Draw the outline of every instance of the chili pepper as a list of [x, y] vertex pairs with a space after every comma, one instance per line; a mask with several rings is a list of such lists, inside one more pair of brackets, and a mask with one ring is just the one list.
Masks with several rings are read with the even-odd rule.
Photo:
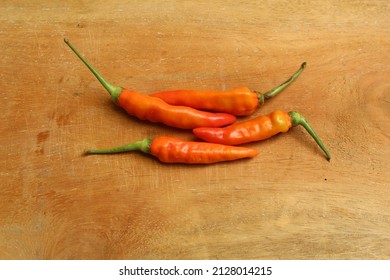
[[143, 120], [147, 120], [153, 122], [160, 122], [173, 127], [185, 129], [190, 129], [203, 126], [218, 127], [232, 124], [237, 119], [234, 115], [223, 113], [216, 113], [206, 112], [183, 106], [177, 106], [171, 105], [160, 99], [134, 91], [111, 85], [108, 81], [87, 62], [72, 45], [67, 39], [64, 39], [65, 42], [89, 69], [109, 93], [111, 96], [114, 102], [124, 109], [127, 113]]
[[151, 96], [157, 97], [172, 105], [181, 105], [203, 110], [218, 112], [229, 113], [238, 116], [246, 116], [254, 113], [257, 109], [263, 105], [265, 100], [275, 96], [293, 82], [300, 74], [306, 66], [306, 62], [304, 62], [298, 71], [285, 82], [264, 94], [260, 92], [253, 91], [246, 87], [237, 88], [229, 91], [207, 91], [185, 90], [178, 90], [168, 91], [151, 94]]
[[150, 154], [156, 157], [161, 161], [167, 163], [207, 164], [253, 157], [260, 153], [255, 149], [243, 147], [230, 146], [218, 144], [202, 142], [196, 142], [186, 141], [176, 138], [160, 136], [153, 139], [149, 138], [119, 147], [99, 150], [88, 150], [84, 152], [87, 154], [98, 154], [117, 153], [133, 151], [140, 151], [144, 153]]
[[281, 132], [287, 132], [292, 126], [302, 125], [310, 134], [325, 153], [328, 160], [331, 158], [330, 154], [320, 139], [303, 116], [296, 112], [289, 112], [275, 111], [267, 115], [263, 115], [255, 118], [230, 125], [223, 128], [197, 128], [193, 129], [193, 133], [198, 137], [208, 142], [229, 145], [235, 145], [267, 139]]

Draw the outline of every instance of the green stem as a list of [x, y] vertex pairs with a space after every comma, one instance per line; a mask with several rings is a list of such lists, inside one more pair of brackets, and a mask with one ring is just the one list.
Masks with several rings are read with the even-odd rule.
[[328, 160], [332, 159], [330, 154], [318, 136], [309, 124], [302, 115], [301, 115], [297, 112], [289, 112], [289, 114], [292, 120], [292, 125], [294, 126], [301, 125], [306, 129], [316, 142], [319, 145], [326, 155]]
[[87, 150], [83, 153], [88, 154], [105, 154], [120, 153], [134, 151], [140, 151], [144, 153], [150, 153], [150, 148], [149, 148], [152, 141], [150, 138], [146, 138], [143, 140], [139, 141], [128, 144], [122, 146], [111, 148], [95, 150]]
[[302, 72], [305, 68], [306, 66], [306, 62], [304, 62], [296, 73], [292, 75], [289, 79], [280, 85], [272, 89], [266, 93], [264, 94], [258, 93], [260, 99], [260, 95], [264, 95], [262, 97], [262, 99], [269, 99], [275, 96], [283, 90], [293, 82]]
[[123, 88], [116, 86], [114, 86], [107, 81], [104, 77], [87, 62], [84, 58], [74, 47], [69, 41], [69, 40], [65, 38], [64, 41], [70, 48], [80, 59], [89, 69], [109, 93], [114, 101], [116, 103], [118, 99], [121, 92], [122, 92]]

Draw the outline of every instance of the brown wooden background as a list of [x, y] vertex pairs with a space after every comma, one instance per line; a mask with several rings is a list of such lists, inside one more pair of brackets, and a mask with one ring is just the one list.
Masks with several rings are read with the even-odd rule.
[[[0, 258], [5, 259], [361, 259], [390, 259], [390, 149], [389, 145], [390, 85], [390, 11], [388, 1], [77, 1], [6, 1], [0, 3], [0, 79], [1, 83], [0, 158]], [[256, 115], [268, 113], [276, 109], [297, 110], [309, 120], [333, 155], [331, 162], [326, 161], [320, 149], [301, 127], [267, 141], [246, 145], [260, 149], [262, 154], [254, 159], [206, 166], [168, 165], [138, 153], [109, 156], [82, 157], [83, 149], [114, 146], [151, 136], [168, 135], [194, 139], [191, 133], [140, 121], [128, 116], [113, 104], [104, 89], [63, 42], [64, 37], [68, 38], [93, 65], [112, 83], [147, 93], [178, 88], [226, 90], [242, 86], [265, 91], [285, 80], [306, 60], [308, 66], [299, 79], [282, 94], [268, 102]]]

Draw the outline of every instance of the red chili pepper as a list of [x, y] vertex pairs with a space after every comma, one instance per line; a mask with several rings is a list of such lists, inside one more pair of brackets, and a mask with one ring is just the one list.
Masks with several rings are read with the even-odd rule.
[[193, 133], [198, 137], [208, 142], [229, 145], [236, 145], [267, 139], [281, 132], [287, 132], [292, 126], [302, 125], [310, 134], [325, 153], [329, 161], [331, 157], [328, 151], [320, 139], [303, 116], [296, 112], [289, 112], [275, 111], [268, 115], [264, 115], [245, 121], [233, 124], [223, 128], [197, 128], [193, 129]]
[[176, 128], [189, 129], [206, 126], [213, 127], [219, 127], [231, 124], [237, 119], [234, 115], [223, 113], [216, 113], [206, 112], [183, 106], [176, 106], [168, 104], [160, 99], [116, 86], [114, 86], [107, 82], [79, 53], [70, 43], [67, 39], [64, 39], [65, 42], [72, 50], [90, 70], [99, 81], [110, 94], [113, 100], [129, 114], [143, 120], [147, 120], [153, 122], [159, 122]]
[[254, 113], [257, 109], [263, 105], [264, 101], [276, 95], [293, 82], [300, 74], [304, 70], [306, 63], [304, 62], [296, 73], [285, 82], [264, 94], [259, 92], [250, 90], [246, 87], [238, 88], [228, 91], [207, 91], [185, 90], [178, 90], [168, 91], [151, 94], [151, 96], [157, 97], [172, 105], [181, 105], [203, 110], [218, 112], [229, 113], [238, 116], [245, 116]]
[[167, 163], [207, 164], [240, 159], [245, 158], [251, 158], [259, 154], [257, 150], [250, 148], [243, 147], [229, 146], [218, 144], [202, 142], [197, 142], [185, 141], [180, 139], [168, 137], [157, 137], [153, 139], [147, 138], [141, 141], [136, 142], [119, 147], [99, 150], [87, 150], [85, 154], [100, 154], [117, 153], [133, 151], [140, 151], [155, 156], [161, 161]]

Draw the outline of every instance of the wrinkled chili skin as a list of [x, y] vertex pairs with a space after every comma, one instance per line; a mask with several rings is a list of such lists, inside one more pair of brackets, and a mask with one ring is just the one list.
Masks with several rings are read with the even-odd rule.
[[167, 163], [176, 163], [199, 164], [209, 164], [246, 158], [251, 158], [259, 154], [258, 150], [244, 147], [235, 147], [211, 143], [199, 142], [192, 142], [170, 137], [161, 136], [153, 139], [149, 147], [150, 151], [150, 154], [156, 157], [161, 161]]
[[236, 116], [246, 116], [255, 112], [259, 106], [259, 100], [258, 93], [252, 91], [246, 87], [242, 87], [227, 91], [208, 91], [186, 90], [176, 90], [154, 93], [149, 96], [157, 97], [172, 105], [182, 105], [202, 110], [232, 114]]
[[216, 113], [206, 112], [183, 106], [176, 106], [168, 104], [162, 100], [127, 89], [123, 89], [116, 102], [121, 107], [129, 114], [135, 116], [140, 119], [155, 122], [159, 122], [169, 126], [184, 129], [192, 129], [198, 127], [222, 127], [233, 123], [237, 120], [234, 115], [223, 113]]
[[208, 128], [204, 127], [192, 129], [194, 134], [201, 139], [208, 142], [229, 145], [237, 145], [262, 140], [269, 138], [279, 133], [288, 131], [292, 126], [291, 116], [288, 113], [280, 111], [275, 111], [268, 115], [264, 115], [245, 121], [237, 123], [221, 128]]

